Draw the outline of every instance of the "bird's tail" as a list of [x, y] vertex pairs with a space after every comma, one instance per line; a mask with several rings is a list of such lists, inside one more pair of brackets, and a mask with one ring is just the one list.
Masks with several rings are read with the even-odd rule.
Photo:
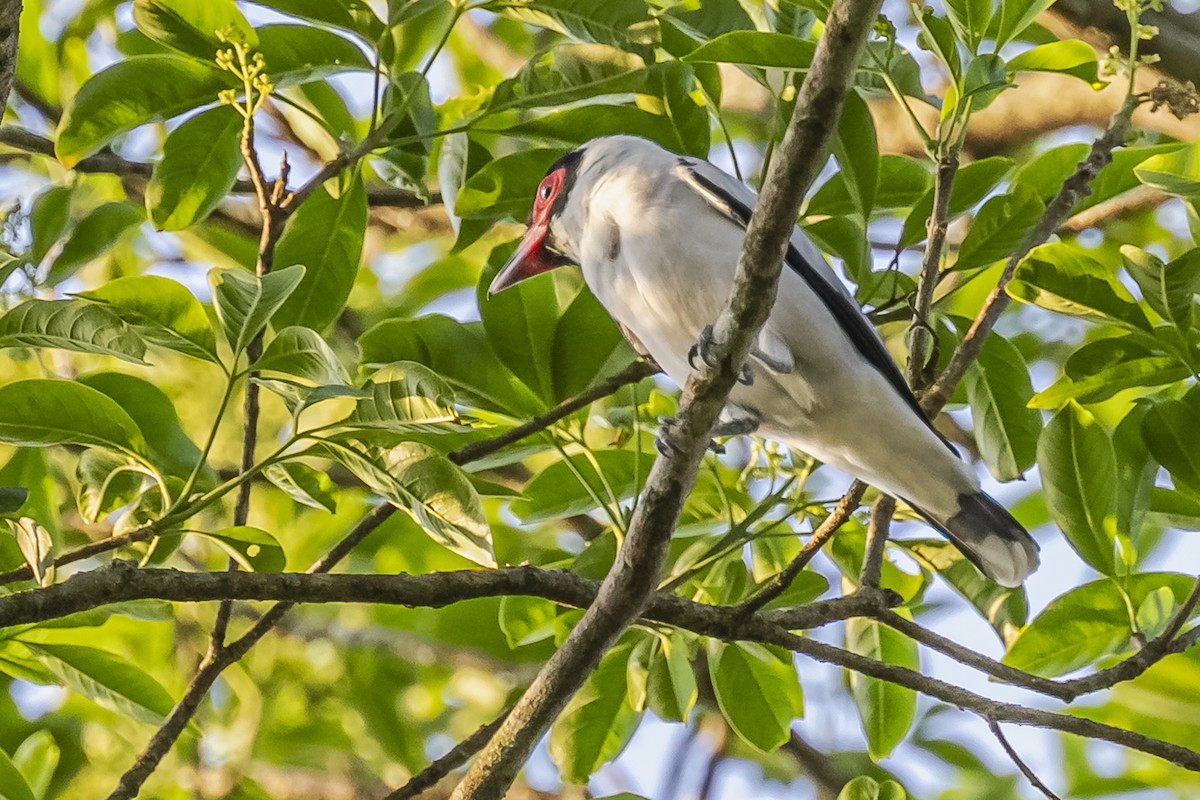
[[962, 553], [988, 577], [1005, 587], [1018, 587], [1039, 565], [1038, 545], [1020, 523], [1015, 520], [1007, 510], [984, 492], [959, 494], [957, 512], [945, 519], [939, 519], [923, 511], [919, 512], [935, 527], [950, 539]]

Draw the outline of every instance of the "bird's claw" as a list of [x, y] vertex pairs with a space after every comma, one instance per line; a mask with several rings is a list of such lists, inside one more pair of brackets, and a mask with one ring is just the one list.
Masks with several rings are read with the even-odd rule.
[[[667, 457], [680, 455], [682, 451], [672, 440], [680, 421], [675, 417], [663, 416], [658, 418], [660, 429], [658, 435], [655, 439], [655, 447], [662, 456]], [[725, 453], [725, 447], [711, 439], [707, 446], [708, 450], [719, 455]]]
[[[714, 341], [713, 325], [705, 325], [697, 342], [689, 349], [687, 357], [690, 368], [698, 371], [696, 360], [698, 358], [709, 366], [714, 368], [718, 365], [709, 357]], [[743, 363], [740, 368], [737, 379], [738, 383], [749, 386], [754, 383], [753, 373], [748, 363]]]

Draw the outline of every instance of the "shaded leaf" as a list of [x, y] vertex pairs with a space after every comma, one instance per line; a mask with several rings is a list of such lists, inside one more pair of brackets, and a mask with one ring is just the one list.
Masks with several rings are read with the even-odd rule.
[[1024, 359], [1019, 350], [1006, 339], [993, 335], [986, 339], [979, 358], [966, 376], [967, 394], [972, 413], [974, 438], [984, 461], [994, 476], [1001, 481], [1010, 481], [1021, 477], [1036, 461], [1038, 440], [1042, 427], [1040, 414], [1027, 406], [1032, 394], [1032, 386]]
[[1183, 332], [1190, 328], [1196, 293], [1200, 288], [1200, 249], [1192, 250], [1168, 264], [1147, 251], [1129, 245], [1121, 246], [1121, 253], [1126, 269], [1137, 283], [1147, 304], [1162, 318]]
[[236, 526], [213, 532], [201, 532], [197, 534], [218, 544], [224, 552], [245, 570], [257, 572], [281, 572], [286, 565], [286, 556], [282, 547], [273, 535], [258, 528], [247, 526]]
[[327, 474], [298, 461], [289, 461], [269, 465], [264, 471], [264, 476], [275, 485], [301, 504], [335, 513], [337, 509], [339, 490]]
[[59, 644], [36, 643], [25, 641], [25, 645], [39, 656], [40, 662], [65, 685], [107, 709], [142, 722], [157, 724], [169, 713], [174, 703], [170, 695], [156, 680], [136, 666], [106, 651], [84, 646]]
[[23, 775], [17, 768], [7, 753], [0, 749], [0, 800], [37, 800], [37, 796], [33, 792]]
[[589, 776], [605, 763], [616, 757], [628, 742], [641, 717], [629, 704], [626, 688], [626, 664], [631, 649], [627, 646], [619, 646], [610, 650], [567, 705], [551, 728], [549, 739], [550, 754], [561, 771], [563, 780], [575, 783], [586, 783]]
[[783, 33], [746, 30], [738, 30], [725, 33], [700, 46], [685, 56], [683, 60], [690, 62], [712, 63], [719, 62], [766, 68], [806, 69], [810, 66], [815, 50], [815, 42]]
[[763, 645], [750, 642], [726, 644], [710, 640], [708, 653], [711, 679], [718, 703], [724, 716], [738, 736], [760, 751], [771, 752], [789, 739], [791, 721], [803, 713], [803, 698], [799, 679], [789, 653], [780, 656]]
[[497, 86], [488, 108], [489, 113], [515, 108], [551, 107], [602, 95], [640, 91], [648, 78], [644, 61], [637, 56], [606, 45], [594, 44], [568, 44], [555, 47], [533, 58], [512, 78]]
[[227, 341], [236, 355], [241, 353], [264, 328], [267, 322], [299, 284], [305, 273], [305, 266], [295, 265], [273, 271], [262, 277], [235, 268], [211, 270], [209, 280], [213, 290], [215, 308]]
[[0, 386], [0, 441], [29, 446], [68, 444], [106, 447], [137, 456], [145, 452], [146, 443], [140, 430], [126, 411], [108, 396], [80, 383], [62, 380], [31, 379]]
[[[851, 693], [857, 707], [871, 757], [877, 760], [888, 756], [907, 735], [914, 721], [916, 710], [916, 694], [913, 690], [853, 672], [849, 672]], [[919, 671], [920, 667], [916, 642], [878, 622], [864, 618], [852, 618], [846, 622], [847, 648], [853, 652], [880, 662], [892, 664]]]
[[139, 29], [153, 40], [204, 61], [213, 61], [218, 50], [228, 47], [217, 35], [217, 31], [227, 31], [252, 48], [258, 44], [258, 35], [232, 0], [208, 0], [198, 3], [187, 0], [136, 0], [133, 4], [133, 18]]
[[218, 363], [215, 335], [203, 307], [193, 294], [180, 283], [161, 276], [142, 275], [123, 277], [108, 281], [96, 289], [80, 293], [78, 297], [104, 304], [125, 322], [135, 326], [148, 341], [183, 354]]
[[144, 364], [145, 343], [139, 335], [109, 310], [81, 300], [52, 300], [30, 299], [14, 307], [0, 319], [0, 347], [48, 347], [116, 357], [136, 364]]
[[56, 285], [72, 275], [82, 267], [108, 250], [127, 229], [142, 222], [145, 218], [142, 210], [128, 203], [120, 202], [109, 202], [96, 207], [76, 225], [64, 243], [57, 257], [52, 262], [45, 281], [50, 285]]
[[1037, 223], [1044, 212], [1044, 206], [1034, 190], [1018, 182], [1009, 194], [993, 197], [981, 207], [959, 249], [953, 269], [971, 269], [985, 266], [1009, 256]]
[[1150, 331], [1151, 327], [1143, 312], [1101, 264], [1065, 244], [1050, 244], [1036, 248], [1018, 267], [1006, 291], [1015, 299], [1062, 313], [1120, 325], [1135, 331]]
[[309, 328], [298, 326], [289, 326], [279, 331], [266, 347], [262, 355], [254, 364], [255, 370], [263, 372], [279, 372], [311, 383], [316, 386], [343, 384], [349, 384], [349, 376], [331, 348], [317, 332]]
[[145, 193], [145, 202], [151, 221], [158, 230], [182, 230], [207, 217], [225, 198], [233, 186], [243, 162], [240, 150], [240, 138], [243, 122], [241, 115], [231, 106], [221, 106], [196, 115], [175, 128], [164, 141], [162, 159], [156, 163]]
[[1167, 469], [1176, 485], [1196, 493], [1200, 493], [1200, 452], [1196, 452], [1197, 433], [1200, 429], [1200, 411], [1193, 405], [1180, 400], [1161, 400], [1148, 407], [1141, 425], [1142, 433], [1146, 444], [1154, 458]]

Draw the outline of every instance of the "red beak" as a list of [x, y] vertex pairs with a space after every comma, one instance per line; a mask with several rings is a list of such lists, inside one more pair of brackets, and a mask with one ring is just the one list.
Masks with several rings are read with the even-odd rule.
[[488, 295], [491, 296], [524, 280], [552, 269], [559, 264], [548, 258], [544, 245], [544, 240], [548, 232], [548, 224], [535, 222], [531, 224], [517, 248], [503, 267], [497, 274], [488, 289]]

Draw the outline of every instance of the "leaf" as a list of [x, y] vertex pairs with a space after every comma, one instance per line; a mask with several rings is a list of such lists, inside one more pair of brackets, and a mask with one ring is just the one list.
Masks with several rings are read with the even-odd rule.
[[[48, 797], [48, 790], [60, 761], [61, 751], [50, 731], [43, 729], [34, 732], [24, 740], [13, 755], [12, 762], [28, 782], [36, 798], [42, 799]], [[7, 798], [4, 787], [5, 783], [4, 779], [0, 777], [0, 798]], [[0, 767], [0, 773], [5, 768]]]
[[837, 800], [906, 800], [907, 795], [899, 783], [890, 780], [886, 780], [880, 783], [870, 776], [858, 776], [845, 784], [838, 795]]
[[1035, 71], [1059, 73], [1077, 77], [1095, 88], [1100, 85], [1097, 78], [1098, 65], [1095, 47], [1079, 39], [1067, 39], [1039, 45], [1015, 56], [1008, 63], [1008, 69], [1012, 71]]
[[49, 532], [33, 518], [23, 517], [16, 520], [5, 519], [26, 564], [30, 569], [35, 580], [42, 588], [53, 583], [55, 571], [54, 565], [55, 553], [54, 543]]
[[1137, 283], [1147, 304], [1162, 318], [1184, 333], [1190, 328], [1196, 292], [1200, 289], [1200, 249], [1193, 249], [1167, 264], [1153, 254], [1130, 245], [1124, 245], [1120, 249], [1125, 268]]
[[1032, 396], [1032, 386], [1024, 359], [1019, 350], [1006, 339], [993, 335], [986, 340], [979, 358], [968, 373], [966, 379], [968, 401], [971, 407], [974, 437], [984, 462], [997, 480], [1011, 481], [1019, 478], [1036, 463], [1038, 439], [1042, 428], [1040, 413], [1026, 406]]
[[[916, 710], [916, 694], [913, 690], [850, 671], [849, 679], [851, 690], [867, 740], [868, 752], [875, 761], [886, 757], [904, 740], [914, 721]], [[845, 621], [847, 648], [853, 652], [880, 662], [896, 665], [919, 671], [920, 667], [916, 643], [881, 623], [861, 617]]]
[[342, 312], [358, 273], [367, 219], [366, 194], [360, 179], [354, 179], [336, 200], [321, 186], [293, 214], [276, 248], [275, 263], [282, 265], [304, 264], [306, 269], [300, 282], [273, 315], [273, 324], [277, 327], [300, 325], [320, 331], [329, 326]]
[[150, 459], [163, 473], [185, 480], [201, 457], [201, 451], [189, 437], [169, 396], [156, 385], [137, 377], [115, 372], [92, 373], [77, 379], [84, 385], [102, 392], [127, 411], [147, 442]]
[[841, 169], [840, 173], [857, 210], [868, 217], [874, 205], [879, 176], [880, 160], [873, 121], [866, 103], [857, 92], [849, 92], [846, 96], [835, 139], [832, 145], [832, 152]]
[[575, 40], [612, 45], [627, 50], [635, 49], [635, 45], [649, 45], [657, 40], [657, 25], [649, 15], [647, 4], [639, 0], [607, 0], [603, 3], [597, 3], [592, 0], [503, 0], [488, 4], [492, 9], [502, 11], [505, 16], [561, 33]]
[[626, 664], [631, 649], [627, 646], [618, 646], [609, 651], [559, 716], [549, 732], [549, 753], [559, 767], [563, 781], [585, 784], [589, 776], [605, 763], [616, 757], [628, 742], [637, 726], [640, 716], [629, 704], [626, 688]]
[[1151, 327], [1140, 307], [1130, 299], [1126, 299], [1124, 290], [1101, 264], [1064, 244], [1050, 244], [1036, 248], [1018, 267], [1006, 291], [1015, 299], [1061, 313], [1117, 324], [1130, 330], [1150, 332]]
[[1152, 356], [1121, 361], [1094, 373], [1075, 378], [1064, 376], [1046, 389], [1033, 396], [1029, 402], [1031, 408], [1055, 409], [1072, 400], [1082, 403], [1095, 403], [1105, 400], [1123, 390], [1136, 387], [1151, 387], [1178, 382], [1191, 375], [1191, 371], [1173, 356]]
[[1200, 423], [1200, 413], [1194, 405], [1178, 400], [1161, 400], [1151, 405], [1145, 414], [1141, 427], [1144, 440], [1151, 454], [1170, 474], [1177, 486], [1200, 494], [1200, 455], [1196, 447], [1196, 436]]
[[554, 635], [557, 616], [557, 607], [553, 602], [539, 598], [512, 595], [502, 597], [499, 606], [499, 625], [511, 649], [542, 641]]
[[32, 238], [28, 255], [31, 263], [38, 264], [63, 234], [70, 220], [70, 205], [73, 192], [70, 186], [50, 187], [35, 198], [30, 209], [30, 226]]
[[964, 75], [962, 100], [971, 99], [973, 110], [981, 110], [987, 107], [1003, 89], [1009, 88], [1010, 82], [1004, 59], [995, 54], [982, 54], [971, 59]]
[[[582, 454], [572, 455], [549, 465], [527, 482], [522, 492], [523, 496], [512, 504], [512, 510], [523, 522], [534, 523], [563, 518], [595, 511], [596, 507], [593, 497], [608, 498], [605, 482], [618, 501], [635, 496], [645, 481], [653, 464], [653, 455], [649, 453], [638, 454], [630, 450], [598, 450], [591, 454], [603, 475], [603, 481], [594, 468], [591, 459]], [[581, 484], [580, 479], [587, 482], [587, 487]]]
[[773, 751], [789, 739], [791, 721], [803, 713], [803, 697], [799, 679], [789, 653], [781, 657], [763, 645], [748, 642], [727, 644], [710, 640], [708, 653], [710, 673], [717, 701], [722, 713], [738, 736], [755, 748], [763, 752]]
[[291, 326], [281, 329], [266, 347], [262, 355], [254, 364], [255, 371], [276, 372], [286, 374], [317, 386], [326, 385], [344, 385], [349, 383], [349, 376], [328, 343], [314, 329], [298, 326]]
[[1142, 183], [1170, 194], [1185, 196], [1192, 196], [1200, 194], [1200, 141], [1175, 150], [1154, 155], [1144, 160], [1134, 168], [1133, 172]]
[[363, 388], [365, 395], [357, 402], [354, 412], [344, 423], [354, 427], [376, 427], [388, 430], [402, 431], [411, 429], [415, 426], [440, 425], [458, 422], [459, 418], [454, 405], [454, 394], [449, 385], [430, 369], [414, 362], [398, 362], [382, 368], [373, 374]]
[[331, 452], [376, 492], [407, 512], [437, 543], [482, 566], [493, 567], [496, 563], [491, 541], [491, 533], [477, 492], [461, 469], [425, 444], [407, 442], [387, 450], [359, 450], [341, 445]]
[[524, 219], [528, 212], [535, 191], [548, 167], [563, 154], [561, 148], [529, 148], [494, 159], [468, 178], [460, 189], [456, 199], [455, 212], [460, 218], [495, 220], [505, 218]]
[[1026, 623], [1028, 603], [1024, 587], [1011, 588], [1000, 586], [986, 577], [950, 543], [941, 539], [931, 540], [901, 540], [897, 543], [908, 551], [922, 567], [935, 572], [986, 619], [1006, 646], [1010, 644]]
[[650, 71], [648, 83], [644, 91], [636, 96], [637, 106], [659, 113], [667, 122], [672, 135], [666, 148], [677, 152], [706, 158], [710, 148], [710, 124], [708, 111], [692, 97], [697, 90], [697, 78], [691, 66], [680, 61], [669, 61], [657, 65]]
[[533, 58], [514, 77], [498, 85], [487, 108], [488, 115], [509, 109], [554, 107], [597, 96], [640, 91], [648, 78], [644, 61], [637, 56], [606, 45], [594, 44], [568, 44], [557, 46]]
[[216, 33], [224, 31], [252, 48], [258, 45], [258, 35], [232, 0], [208, 0], [198, 3], [187, 0], [136, 0], [133, 4], [133, 16], [139, 30], [155, 41], [206, 62], [212, 62], [218, 50], [228, 47]]
[[74, 645], [22, 642], [39, 657], [39, 661], [65, 685], [107, 709], [142, 722], [158, 725], [169, 712], [174, 704], [170, 695], [156, 680], [136, 666], [108, 652], [90, 647]]
[[1148, 641], [1158, 637], [1166, 630], [1176, 612], [1175, 596], [1169, 587], [1163, 586], [1150, 593], [1137, 608], [1136, 619], [1137, 628]]
[[19, 511], [26, 501], [30, 492], [26, 487], [12, 486], [0, 486], [0, 514], [11, 514]]
[[1052, 4], [1055, 0], [1005, 0], [999, 4], [997, 32], [995, 37], [997, 50], [1020, 35], [1034, 20], [1041, 13]]
[[969, 49], [973, 52], [977, 51], [981, 40], [987, 32], [992, 13], [992, 0], [948, 0], [945, 4], [948, 19], [961, 39], [967, 43]]
[[218, 363], [216, 337], [200, 302], [186, 287], [176, 281], [154, 275], [136, 275], [108, 281], [100, 288], [78, 293], [79, 297], [103, 304], [124, 321], [136, 327], [139, 333], [149, 341], [178, 353]]
[[[1116, 527], [1118, 534], [1126, 536], [1135, 549], [1141, 545], [1139, 539], [1145, 518], [1150, 509], [1151, 497], [1159, 467], [1150, 454], [1142, 429], [1145, 416], [1149, 409], [1148, 404], [1138, 403], [1126, 413], [1114, 430], [1113, 441], [1117, 470]], [[1128, 548], [1122, 547], [1123, 553]]]
[[553, 395], [557, 401], [577, 395], [605, 374], [605, 368], [616, 354], [626, 349], [625, 341], [612, 318], [585, 285], [565, 308], [555, 327], [552, 354]]
[[1071, 590], [1051, 601], [1017, 638], [1003, 658], [1004, 664], [1047, 677], [1055, 677], [1090, 665], [1102, 658], [1119, 653], [1129, 641], [1130, 633], [1129, 611], [1119, 589], [1110, 580], [1093, 581]]
[[199, 106], [215, 102], [218, 92], [234, 86], [235, 79], [231, 74], [184, 56], [163, 54], [134, 56], [117, 62], [97, 73], [85, 82], [66, 109], [59, 127], [55, 148], [56, 155], [65, 166], [72, 167], [81, 159], [96, 152], [121, 134], [147, 122], [162, 121]]
[[298, 461], [287, 461], [269, 465], [264, 471], [264, 477], [299, 503], [314, 508], [326, 510], [336, 514], [339, 490], [327, 474]]
[[277, 88], [326, 79], [333, 75], [347, 71], [370, 71], [372, 67], [360, 48], [352, 42], [334, 32], [313, 26], [293, 24], [272, 24], [257, 29], [260, 40], [258, 49], [264, 57], [267, 72]]
[[384, 96], [382, 121], [380, 127], [390, 140], [410, 140], [405, 143], [391, 146], [382, 152], [379, 162], [381, 177], [394, 186], [410, 190], [422, 197], [427, 197], [428, 192], [426, 183], [432, 139], [438, 127], [437, 116], [431, 104], [428, 82], [421, 73], [407, 72], [394, 77], [389, 81]]
[[374, 12], [367, 0], [262, 0], [262, 4], [279, 10], [286, 14], [317, 22], [359, 34], [370, 41], [377, 41], [386, 31], [385, 25]]
[[137, 467], [137, 463], [126, 456], [121, 456], [99, 448], [88, 449], [81, 457], [76, 468], [76, 477], [79, 483], [77, 494], [77, 506], [82, 517], [88, 522], [94, 523], [104, 516], [118, 508], [132, 502], [140, 492], [145, 475]]
[[100, 355], [110, 355], [135, 364], [144, 364], [145, 343], [141, 337], [110, 310], [81, 300], [52, 300], [30, 299], [14, 307], [0, 319], [0, 348], [8, 347], [55, 348]]
[[1009, 256], [1024, 239], [1041, 218], [1044, 211], [1044, 206], [1034, 190], [1018, 182], [1009, 194], [996, 196], [990, 199], [981, 207], [960, 247], [953, 269], [962, 270], [983, 267]]
[[723, 34], [700, 46], [685, 56], [683, 60], [694, 63], [734, 63], [753, 67], [805, 70], [810, 66], [815, 52], [815, 42], [783, 33], [743, 30], [738, 30]]
[[223, 201], [233, 186], [243, 162], [240, 150], [240, 137], [244, 122], [241, 116], [232, 106], [220, 106], [191, 117], [169, 133], [163, 144], [163, 157], [155, 165], [145, 193], [146, 208], [155, 227], [160, 230], [183, 230], [204, 219]]
[[1115, 536], [1115, 498], [1117, 493], [1115, 455], [1109, 435], [1091, 413], [1072, 401], [1055, 414], [1044, 430], [1038, 444], [1038, 461], [1047, 504], [1052, 516], [1075, 551], [1092, 567], [1107, 575], [1115, 574], [1114, 552]]
[[236, 526], [213, 532], [201, 532], [197, 534], [218, 544], [224, 552], [246, 570], [256, 572], [280, 572], [285, 568], [287, 559], [282, 547], [274, 536], [267, 532], [251, 526]]
[[104, 394], [80, 383], [62, 380], [31, 379], [0, 386], [0, 441], [27, 446], [42, 446], [64, 444], [105, 447], [134, 455], [142, 455], [146, 450], [146, 443], [140, 430], [126, 411]]
[[553, 281], [546, 279], [525, 281], [495, 296], [488, 296], [486, 287], [515, 248], [515, 244], [494, 249], [482, 274], [477, 293], [483, 325], [493, 350], [507, 368], [516, 375], [539, 397], [549, 404], [555, 401], [553, 366], [554, 335], [560, 313]]
[[[975, 161], [960, 168], [953, 184], [950, 201], [950, 216], [954, 217], [961, 214], [981, 201], [1011, 169], [1013, 162], [1005, 157], [994, 156]], [[899, 247], [907, 247], [924, 240], [926, 232], [926, 222], [933, 210], [933, 193], [931, 188], [914, 205], [905, 220]]]
[[26, 780], [6, 752], [0, 749], [0, 800], [37, 800], [37, 796], [33, 792]]
[[669, 636], [658, 636], [658, 645], [651, 656], [647, 681], [647, 699], [649, 707], [660, 719], [685, 722], [698, 699], [698, 688], [691, 662], [691, 652], [684, 634], [673, 631]]
[[83, 266], [108, 250], [126, 230], [144, 221], [142, 210], [126, 202], [109, 202], [95, 208], [77, 224], [64, 243], [58, 255], [51, 264], [46, 280], [49, 285], [56, 285], [70, 277]]
[[236, 355], [240, 354], [263, 329], [268, 321], [300, 283], [306, 271], [304, 266], [295, 265], [275, 270], [261, 277], [235, 268], [211, 270], [208, 281], [212, 287], [216, 312], [227, 341]]

